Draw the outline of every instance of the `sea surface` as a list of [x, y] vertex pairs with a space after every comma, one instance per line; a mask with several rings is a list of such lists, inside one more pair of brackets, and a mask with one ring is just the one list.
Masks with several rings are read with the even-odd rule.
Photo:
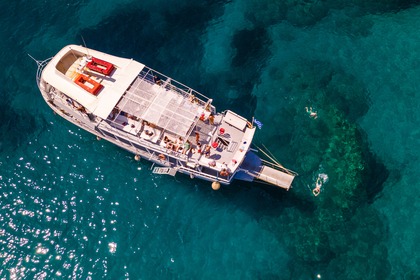
[[[54, 0], [4, 1], [0, 3], [0, 188], [0, 279], [420, 279], [420, 168], [420, 1], [400, 0], [286, 0], [231, 0], [129, 1], [94, 0], [72, 1]], [[213, 98], [218, 111], [230, 109], [250, 119], [254, 117], [263, 123], [254, 143], [266, 146], [281, 163], [299, 174], [289, 192], [266, 185], [237, 182], [213, 192], [210, 183], [179, 174], [174, 177], [152, 174], [150, 162], [134, 160], [132, 155], [106, 141], [102, 141], [53, 114], [40, 95], [35, 79], [37, 65], [27, 54], [41, 60], [51, 57], [67, 44], [83, 44], [83, 37], [88, 47], [119, 56], [133, 58], [174, 78]], [[318, 179], [322, 182], [321, 193], [316, 197], [311, 193]]]

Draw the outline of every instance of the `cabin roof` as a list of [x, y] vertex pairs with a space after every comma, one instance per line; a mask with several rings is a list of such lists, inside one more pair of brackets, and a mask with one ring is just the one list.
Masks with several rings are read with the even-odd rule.
[[[48, 83], [74, 100], [94, 114], [104, 119], [108, 116], [132, 82], [135, 80], [138, 74], [143, 69], [144, 65], [132, 59], [121, 58], [86, 48], [82, 46], [72, 45], [68, 45], [58, 52], [57, 54], [46, 67], [43, 72], [43, 79]], [[115, 66], [116, 70], [109, 76], [101, 75], [97, 73], [89, 73], [97, 80], [99, 80], [103, 87], [96, 96], [85, 90], [72, 81], [77, 75], [75, 64], [85, 55], [92, 56], [111, 63]], [[69, 59], [69, 63], [65, 62]]]

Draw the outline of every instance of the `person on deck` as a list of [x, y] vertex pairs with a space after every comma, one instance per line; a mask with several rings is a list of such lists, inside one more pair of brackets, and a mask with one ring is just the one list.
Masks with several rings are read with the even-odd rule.
[[187, 154], [191, 148], [191, 144], [189, 140], [187, 140], [184, 144], [184, 148], [182, 153], [185, 154]]
[[208, 118], [209, 122], [210, 125], [214, 125], [214, 115], [211, 113]]
[[162, 83], [161, 79], [156, 75], [154, 75], [153, 78], [154, 82], [158, 85], [161, 85]]
[[224, 168], [220, 171], [220, 175], [226, 177], [229, 175], [229, 171], [228, 173], [227, 169]]

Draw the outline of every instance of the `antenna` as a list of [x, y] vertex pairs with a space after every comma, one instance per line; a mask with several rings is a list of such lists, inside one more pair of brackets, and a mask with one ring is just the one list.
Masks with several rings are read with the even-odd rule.
[[90, 56], [89, 51], [86, 44], [84, 39], [82, 35], [81, 34], [81, 38], [83, 42], [84, 47], [86, 48], [87, 56], [88, 59], [91, 59], [91, 54]]
[[32, 55], [29, 54], [27, 55], [37, 63], [38, 67], [40, 67], [42, 62], [34, 58]]

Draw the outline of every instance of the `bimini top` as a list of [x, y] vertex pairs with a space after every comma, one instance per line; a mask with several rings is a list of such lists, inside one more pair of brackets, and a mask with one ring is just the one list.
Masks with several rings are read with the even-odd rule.
[[[41, 79], [77, 102], [95, 115], [101, 118], [106, 119], [131, 84], [144, 67], [144, 65], [132, 59], [121, 58], [83, 47], [84, 46], [68, 45], [58, 52], [44, 69]], [[91, 57], [113, 65], [113, 72], [105, 74], [97, 71], [92, 71], [86, 67], [87, 58], [91, 59]], [[99, 85], [100, 83], [100, 88], [95, 87], [95, 92], [91, 92], [83, 87], [83, 82]], [[83, 74], [87, 71], [89, 78]]]
[[211, 99], [203, 100], [197, 98], [196, 102], [192, 102], [191, 93], [199, 95], [191, 89], [182, 88], [173, 80], [168, 78], [164, 82], [157, 84], [153, 81], [153, 77], [156, 72], [146, 66], [134, 82], [123, 96], [118, 104], [118, 108], [128, 114], [156, 125], [181, 137], [185, 137], [201, 116], [209, 115], [211, 111], [204, 109], [209, 107]]

